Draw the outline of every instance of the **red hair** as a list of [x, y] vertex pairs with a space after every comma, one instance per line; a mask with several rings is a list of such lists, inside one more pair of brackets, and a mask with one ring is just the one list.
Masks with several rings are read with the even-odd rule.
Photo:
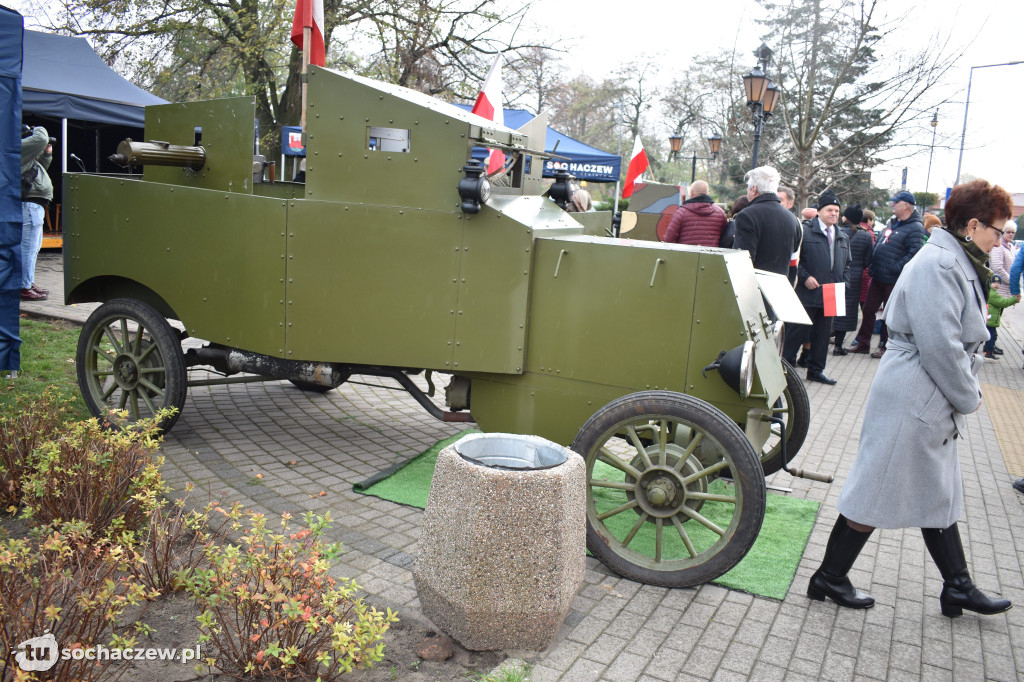
[[945, 205], [945, 216], [948, 229], [962, 235], [971, 219], [975, 219], [991, 227], [997, 219], [1008, 220], [1012, 218], [1013, 204], [1010, 194], [1000, 186], [991, 185], [987, 180], [979, 179], [954, 187]]

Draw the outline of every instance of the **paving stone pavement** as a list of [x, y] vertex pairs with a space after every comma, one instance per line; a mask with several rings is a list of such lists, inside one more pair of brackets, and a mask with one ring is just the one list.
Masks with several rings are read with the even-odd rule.
[[[992, 425], [993, 418], [1024, 421], [1024, 416], [988, 403], [968, 418], [968, 436], [960, 444], [966, 503], [961, 529], [973, 576], [982, 589], [1007, 596], [1019, 605], [1004, 615], [947, 619], [938, 612], [941, 579], [916, 529], [875, 532], [850, 574], [854, 583], [877, 598], [876, 607], [858, 612], [807, 599], [806, 582], [820, 560], [837, 513], [834, 504], [855, 457], [864, 402], [878, 362], [865, 355], [829, 356], [827, 372], [840, 382], [835, 386], [807, 384], [813, 413], [808, 437], [797, 459], [798, 466], [835, 475], [832, 485], [794, 478], [780, 471], [768, 483], [793, 489], [792, 495], [824, 503], [787, 598], [779, 602], [708, 584], [696, 589], [664, 589], [621, 579], [588, 557], [585, 583], [559, 636], [544, 652], [510, 652], [532, 663], [534, 681], [817, 680], [1016, 680], [1024, 667], [1024, 497], [1013, 490]], [[373, 600], [394, 607], [405, 617], [423, 618], [410, 572], [423, 512], [352, 492], [352, 484], [457, 432], [462, 427], [434, 421], [410, 398], [378, 378], [360, 378], [324, 395], [306, 394], [284, 381], [191, 388], [185, 410], [164, 444], [165, 476], [178, 489], [189, 480], [224, 500], [236, 500], [265, 513], [309, 510], [333, 513], [333, 535], [346, 546], [336, 571], [359, 582]], [[981, 381], [1016, 391], [1023, 390], [1024, 305], [1005, 313], [999, 343], [1006, 355], [981, 368]], [[48, 301], [22, 305], [23, 311], [83, 322], [95, 305], [63, 306], [61, 254], [44, 252], [38, 266], [38, 283], [52, 292]]]

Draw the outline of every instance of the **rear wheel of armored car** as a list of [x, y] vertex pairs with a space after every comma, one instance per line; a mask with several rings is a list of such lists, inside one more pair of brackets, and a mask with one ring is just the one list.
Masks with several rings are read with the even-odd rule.
[[80, 334], [76, 356], [78, 380], [86, 405], [93, 415], [115, 426], [123, 427], [140, 420], [154, 418], [162, 409], [175, 408], [174, 414], [161, 419], [158, 426], [165, 432], [173, 426], [185, 404], [187, 377], [180, 341], [180, 335], [157, 310], [145, 303], [130, 299], [115, 299], [103, 304], [90, 315]]
[[[765, 510], [765, 484], [757, 453], [738, 425], [714, 406], [691, 396], [665, 391], [643, 391], [614, 400], [592, 416], [581, 429], [571, 448], [585, 458], [587, 481], [587, 548], [603, 563], [622, 576], [648, 584], [676, 587], [692, 586], [716, 579], [737, 564], [752, 546], [760, 530]], [[731, 482], [718, 477], [726, 469], [734, 472]]]
[[[786, 386], [783, 394], [772, 410], [773, 416], [782, 417], [785, 422], [786, 452], [787, 460], [791, 462], [804, 443], [808, 430], [810, 419], [810, 405], [805, 386], [794, 368], [787, 361], [781, 360], [786, 378]], [[761, 464], [765, 477], [782, 469], [781, 427], [772, 423], [770, 436], [761, 451]]]

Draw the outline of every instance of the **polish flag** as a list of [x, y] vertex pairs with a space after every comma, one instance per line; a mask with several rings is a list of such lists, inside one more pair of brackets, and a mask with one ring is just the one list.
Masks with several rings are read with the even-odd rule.
[[800, 253], [799, 249], [792, 252], [791, 255], [789, 265], [791, 267], [796, 267], [799, 263], [799, 257]]
[[642, 174], [650, 166], [639, 135], [635, 138], [634, 148], [628, 166], [623, 189], [623, 198], [627, 198], [632, 195], [634, 188], [634, 183], [638, 181], [642, 181]]
[[301, 50], [303, 46], [303, 29], [311, 26], [311, 44], [309, 48], [309, 64], [325, 67], [324, 14], [323, 0], [297, 0], [291, 33], [291, 39]]
[[842, 317], [846, 315], [845, 287], [846, 283], [840, 282], [838, 283], [826, 284], [822, 285], [822, 289], [824, 305], [824, 315], [828, 317]]
[[[486, 77], [484, 84], [472, 109], [472, 113], [489, 120], [500, 126], [504, 126], [502, 96], [503, 85], [501, 73], [501, 53], [498, 53]], [[490, 149], [487, 170], [489, 175], [500, 170], [505, 164], [505, 155], [501, 150]]]

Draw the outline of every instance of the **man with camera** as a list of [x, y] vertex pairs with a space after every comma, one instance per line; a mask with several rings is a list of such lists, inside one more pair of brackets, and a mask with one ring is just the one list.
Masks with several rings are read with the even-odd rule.
[[47, 299], [48, 291], [39, 288], [34, 284], [35, 265], [42, 242], [45, 212], [53, 198], [53, 187], [47, 171], [52, 159], [52, 144], [56, 139], [49, 136], [47, 130], [40, 126], [33, 128], [24, 125], [21, 143], [21, 190], [23, 223], [21, 249], [22, 263], [21, 300], [38, 301]]

